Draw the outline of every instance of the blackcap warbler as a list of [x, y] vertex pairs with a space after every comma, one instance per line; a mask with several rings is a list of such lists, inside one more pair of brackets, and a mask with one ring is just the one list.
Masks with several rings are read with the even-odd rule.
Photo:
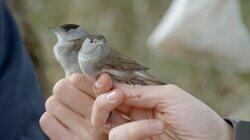
[[86, 30], [82, 27], [78, 25], [74, 24], [65, 24], [60, 26], [49, 28], [51, 30], [55, 33], [58, 39], [58, 41], [54, 47], [53, 46], [53, 51], [56, 58], [60, 63], [65, 72], [65, 76], [69, 76], [74, 73], [81, 73], [78, 62], [78, 53], [80, 49], [82, 46], [83, 41], [87, 38], [88, 34]]
[[103, 35], [91, 35], [87, 37], [83, 43], [82, 47], [79, 52], [78, 57], [80, 68], [85, 75], [91, 80], [96, 80], [97, 77], [102, 73], [108, 73], [116, 82], [129, 84], [140, 85], [164, 85], [165, 83], [159, 80], [152, 75], [147, 72], [148, 68], [143, 66], [139, 64], [130, 57], [126, 56], [126, 55], [115, 50], [109, 47]]

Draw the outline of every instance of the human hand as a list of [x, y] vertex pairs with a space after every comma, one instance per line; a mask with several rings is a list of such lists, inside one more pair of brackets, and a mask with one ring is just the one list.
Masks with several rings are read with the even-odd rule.
[[[119, 90], [117, 92], [121, 94], [117, 97], [124, 98], [124, 103], [116, 109], [130, 117], [131, 121], [145, 119], [155, 117], [157, 118], [157, 115], [153, 115], [153, 106], [157, 106], [155, 110], [159, 110], [161, 106], [156, 102], [157, 98], [154, 98], [154, 100], [150, 101], [150, 94], [155, 95], [159, 97], [157, 101], [171, 101], [166, 105], [170, 106], [164, 109], [164, 102], [162, 104], [163, 114], [158, 116], [162, 116], [166, 126], [165, 134], [160, 137], [171, 137], [179, 139], [191, 139], [199, 137], [203, 139], [215, 139], [220, 136], [223, 138], [231, 135], [231, 128], [215, 113], [204, 104], [187, 93], [178, 92], [174, 91], [179, 88], [172, 86], [135, 87], [126, 85], [118, 85], [116, 86], [124, 91], [125, 96], [123, 96]], [[90, 118], [92, 107], [94, 103], [92, 88], [92, 83], [82, 76], [80, 75], [74, 75], [69, 80], [63, 79], [57, 83], [54, 89], [54, 99], [56, 98], [64, 104], [68, 106], [70, 110], [79, 113], [67, 115], [55, 112], [62, 112], [58, 104], [47, 105], [47, 110], [51, 110], [55, 116], [52, 116], [52, 113], [46, 112], [41, 119], [41, 125], [44, 131], [53, 139], [69, 139], [79, 137], [79, 135], [86, 133], [86, 126], [81, 123], [73, 121], [69, 121], [73, 118], [75, 120], [83, 120], [83, 118]], [[179, 103], [175, 105], [178, 96], [186, 94], [192, 98], [188, 103], [192, 105], [194, 101], [199, 102], [198, 105], [202, 104], [203, 107], [196, 106], [201, 109], [208, 108], [208, 110], [211, 114], [206, 117], [211, 121], [210, 116], [214, 116], [212, 125], [210, 125], [204, 117], [206, 113], [196, 118], [198, 118], [205, 128], [202, 132], [210, 132], [205, 134], [199, 132], [199, 122], [198, 124], [194, 118], [191, 109], [189, 113], [184, 108], [184, 112], [181, 111], [181, 100], [177, 100]], [[98, 80], [100, 84], [95, 84], [96, 93], [104, 93], [112, 88], [112, 84], [111, 79], [107, 76], [103, 76]], [[122, 136], [121, 134], [130, 134], [125, 132], [115, 131], [113, 130], [125, 130], [117, 128], [126, 128], [131, 123], [117, 127], [110, 132], [112, 137], [117, 135]], [[98, 136], [102, 137], [103, 133], [94, 130], [91, 136], [96, 136], [88, 139], [99, 139]], [[98, 120], [91, 122], [96, 126], [100, 126], [103, 122]], [[159, 96], [165, 90], [169, 91], [163, 94], [170, 94], [162, 98]], [[113, 107], [117, 106], [121, 100], [118, 100], [118, 103], [114, 103]], [[190, 115], [185, 123], [185, 116]], [[192, 127], [197, 128], [193, 130], [186, 129]], [[87, 130], [92, 130], [93, 127], [89, 126]], [[198, 111], [198, 108], [196, 113], [205, 112], [203, 111]], [[146, 102], [150, 103], [143, 107]], [[191, 134], [185, 136], [181, 136], [184, 134]], [[170, 111], [168, 115], [165, 111]], [[187, 124], [181, 129], [183, 124]], [[180, 110], [176, 109], [179, 105]], [[65, 126], [70, 129], [64, 129]], [[66, 118], [65, 121], [61, 119]], [[183, 97], [179, 98], [183, 100]], [[210, 134], [214, 136], [209, 136]]]
[[[44, 132], [48, 135], [50, 139], [54, 140], [61, 139], [59, 140], [76, 139], [107, 139], [107, 135], [104, 133], [108, 134], [109, 128], [107, 125], [100, 131], [100, 129], [94, 127], [90, 124], [90, 120], [92, 109], [94, 102], [94, 94], [92, 90], [92, 83], [82, 75], [77, 74], [72, 76], [67, 79], [63, 79], [57, 82], [53, 90], [53, 94], [46, 102], [46, 112], [42, 116], [40, 120], [40, 125]], [[105, 83], [105, 85], [95, 84], [96, 93], [101, 93], [106, 92], [112, 88], [112, 83], [110, 78], [107, 74], [103, 74], [99, 79], [99, 83]], [[117, 100], [114, 102], [111, 101], [109, 110], [113, 110], [117, 106], [123, 101], [123, 93], [118, 90], [113, 90], [110, 94], [115, 92], [118, 96]], [[116, 126], [120, 124], [126, 123], [127, 121], [123, 121], [119, 111], [115, 112], [114, 110], [115, 118], [115, 122], [113, 126]], [[112, 130], [120, 130], [118, 131], [112, 131], [112, 138], [119, 132], [125, 128], [130, 127], [127, 125], [123, 125]], [[100, 111], [98, 116], [103, 116], [101, 117], [107, 116], [105, 121], [108, 117], [107, 113], [105, 116], [105, 111]], [[99, 99], [106, 96], [98, 96], [98, 100]], [[138, 124], [136, 123], [132, 123], [131, 126]], [[120, 110], [127, 110], [125, 108]], [[148, 133], [147, 135], [151, 134], [155, 133]], [[130, 132], [136, 132], [135, 130]], [[137, 138], [140, 135], [136, 135]]]
[[[152, 131], [149, 131], [149, 122], [139, 123], [141, 121], [149, 121], [152, 119], [160, 119], [164, 121], [165, 125], [164, 134], [155, 138], [164, 139], [192, 139], [212, 140], [216, 139], [223, 140], [228, 140], [233, 139], [233, 128], [224, 121], [219, 115], [206, 105], [185, 91], [174, 85], [158, 86], [134, 86], [123, 84], [116, 84], [117, 92], [123, 93], [123, 103], [116, 108], [119, 110], [130, 118], [131, 123], [125, 123], [113, 128], [110, 132], [109, 137], [112, 139], [137, 139], [149, 137]], [[115, 108], [117, 106], [110, 106], [105, 99], [103, 95], [99, 92], [99, 95], [95, 101], [91, 119], [92, 124], [100, 128], [112, 122], [108, 120], [107, 114], [111, 113], [111, 108]], [[107, 115], [106, 117], [98, 117], [100, 111]], [[108, 86], [113, 81], [103, 80], [107, 82]], [[97, 87], [95, 91], [101, 91], [102, 89]], [[105, 83], [101, 83], [101, 85], [106, 88]], [[113, 115], [118, 116], [121, 114], [112, 114]], [[161, 133], [160, 129], [157, 134]], [[162, 127], [158, 124], [158, 128]]]
[[90, 122], [91, 110], [92, 106], [94, 102], [94, 94], [92, 90], [92, 83], [85, 77], [81, 75], [77, 74], [77, 75], [71, 77], [67, 79], [62, 79], [58, 81], [53, 90], [53, 94], [46, 102], [46, 111], [40, 119], [40, 124], [43, 131], [47, 134], [50, 139], [55, 140], [75, 140], [84, 139], [93, 140], [108, 139], [106, 134], [99, 129], [92, 126]]

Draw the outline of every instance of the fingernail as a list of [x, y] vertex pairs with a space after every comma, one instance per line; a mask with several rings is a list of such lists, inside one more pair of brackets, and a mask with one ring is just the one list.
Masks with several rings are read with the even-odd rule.
[[106, 96], [108, 100], [108, 101], [112, 102], [116, 102], [117, 100], [117, 93], [114, 91], [113, 91]]
[[96, 81], [94, 84], [94, 87], [95, 89], [100, 88], [103, 86], [100, 81]]
[[96, 82], [95, 80], [94, 87], [96, 89], [98, 89], [102, 87], [103, 86], [102, 82], [103, 84], [103, 76], [100, 76], [97, 80]]
[[53, 93], [57, 92], [61, 92], [61, 90], [64, 90], [68, 83], [66, 79], [61, 79], [54, 85], [53, 89]]
[[149, 123], [149, 127], [153, 132], [158, 133], [158, 134], [163, 133], [164, 129], [164, 125], [163, 121], [159, 121], [161, 120], [157, 121], [154, 121]]

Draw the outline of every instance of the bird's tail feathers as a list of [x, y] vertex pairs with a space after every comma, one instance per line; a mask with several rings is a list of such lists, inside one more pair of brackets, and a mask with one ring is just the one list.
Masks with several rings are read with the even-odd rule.
[[136, 73], [137, 77], [136, 81], [143, 81], [144, 85], [166, 85], [166, 83], [161, 81], [158, 79], [153, 75], [144, 71], [137, 71]]

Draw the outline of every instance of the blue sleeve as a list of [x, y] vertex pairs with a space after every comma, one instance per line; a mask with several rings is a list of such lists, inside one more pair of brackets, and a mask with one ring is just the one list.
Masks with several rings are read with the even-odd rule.
[[1, 0], [0, 1], [0, 139], [7, 140], [42, 140], [47, 139], [43, 132], [41, 130], [39, 126], [39, 118], [44, 111], [44, 100], [38, 83], [35, 75], [33, 66], [22, 43], [17, 27], [10, 13]]
[[249, 140], [250, 138], [250, 123], [249, 121], [237, 120], [228, 118], [224, 120], [226, 121], [226, 122], [231, 125], [234, 129], [234, 140]]

